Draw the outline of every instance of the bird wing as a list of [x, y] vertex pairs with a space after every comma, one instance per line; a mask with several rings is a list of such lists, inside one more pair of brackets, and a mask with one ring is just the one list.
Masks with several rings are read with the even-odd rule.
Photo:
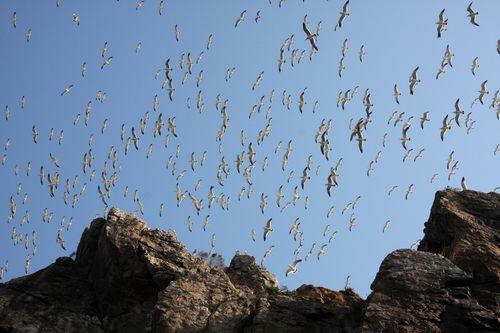
[[305, 16], [304, 19], [303, 26], [302, 24], [303, 28], [304, 31], [308, 37], [312, 35], [312, 34], [309, 29], [307, 25], [306, 17], [308, 16]]
[[[467, 10], [470, 15], [474, 15], [475, 13], [471, 7], [472, 6], [472, 2], [468, 5]], [[472, 18], [471, 19], [472, 21]]]

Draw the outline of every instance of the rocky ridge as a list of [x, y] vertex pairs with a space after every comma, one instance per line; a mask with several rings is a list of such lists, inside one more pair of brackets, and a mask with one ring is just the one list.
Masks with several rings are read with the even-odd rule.
[[437, 192], [429, 219], [425, 225], [425, 235], [417, 251], [406, 249], [394, 251], [385, 258], [371, 287], [373, 293], [364, 301], [353, 290], [335, 291], [306, 284], [291, 292], [279, 292], [276, 278], [256, 263], [252, 256], [236, 255], [227, 268], [217, 268], [192, 254], [177, 239], [175, 233], [150, 229], [139, 218], [115, 208], [111, 209], [106, 219], [95, 219], [83, 233], [75, 259], [64, 257], [39, 272], [0, 284], [0, 332], [174, 332], [178, 333], [233, 332], [243, 333], [278, 332], [500, 332], [500, 194], [447, 190]]

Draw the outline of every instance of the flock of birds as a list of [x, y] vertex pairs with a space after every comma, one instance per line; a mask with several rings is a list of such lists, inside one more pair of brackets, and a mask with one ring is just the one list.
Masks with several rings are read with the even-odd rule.
[[[100, 133], [91, 133], [87, 140], [88, 148], [80, 154], [81, 170], [67, 170], [54, 152], [48, 152], [48, 164], [28, 162], [26, 166], [14, 165], [14, 175], [24, 174], [30, 178], [34, 167], [38, 173], [37, 180], [51, 198], [55, 198], [76, 209], [81, 198], [89, 191], [89, 195], [98, 197], [106, 212], [114, 195], [132, 196], [138, 212], [144, 214], [145, 208], [138, 189], [131, 189], [120, 177], [123, 157], [135, 151], [150, 159], [154, 149], [154, 140], [162, 140], [164, 149], [169, 154], [165, 165], [175, 183], [175, 187], [170, 190], [177, 206], [192, 205], [192, 214], [185, 219], [188, 231], [193, 232], [196, 217], [203, 215], [203, 232], [209, 229], [211, 212], [218, 204], [222, 211], [230, 210], [232, 196], [239, 200], [255, 200], [263, 219], [261, 227], [252, 229], [249, 235], [254, 242], [262, 241], [269, 245], [261, 260], [261, 266], [272, 251], [273, 217], [267, 216], [270, 205], [276, 206], [281, 213], [301, 204], [307, 209], [311, 198], [303, 193], [312, 177], [321, 177], [325, 187], [314, 189], [315, 195], [331, 196], [340, 191], [344, 160], [341, 156], [332, 161], [332, 119], [323, 119], [317, 128], [314, 137], [294, 138], [274, 143], [274, 156], [262, 156], [260, 149], [272, 135], [272, 111], [276, 106], [275, 98], [280, 96], [282, 109], [318, 113], [319, 100], [309, 101], [307, 87], [296, 98], [283, 89], [282, 93], [273, 90], [263, 96], [250, 109], [248, 121], [264, 112], [265, 124], [254, 137], [243, 127], [235, 129], [239, 134], [240, 153], [235, 156], [226, 156], [224, 152], [224, 139], [230, 128], [230, 102], [221, 95], [204, 96], [202, 90], [204, 71], [201, 67], [204, 54], [210, 52], [216, 35], [210, 34], [198, 55], [182, 53], [175, 64], [174, 58], [168, 58], [153, 76], [170, 101], [176, 100], [179, 87], [187, 87], [187, 82], [194, 77], [196, 87], [193, 100], [189, 96], [185, 102], [185, 109], [195, 108], [201, 115], [206, 109], [214, 109], [220, 114], [220, 126], [215, 136], [219, 151], [190, 152], [188, 162], [181, 158], [182, 138], [190, 134], [190, 129], [177, 125], [175, 112], [169, 117], [164, 117], [160, 107], [161, 94], [152, 96], [151, 111], [146, 112], [137, 123], [122, 123], [118, 133], [108, 133], [109, 119], [105, 119], [100, 126]], [[464, 110], [464, 102], [459, 98], [455, 100], [453, 113], [436, 120], [429, 111], [421, 113], [417, 126], [413, 124], [414, 116], [397, 111], [392, 112], [385, 125], [401, 128], [400, 142], [404, 161], [411, 159], [415, 162], [424, 155], [425, 148], [411, 148], [412, 131], [425, 131], [429, 122], [434, 121], [442, 123], [436, 138], [444, 142], [451, 131], [458, 131], [464, 125], [468, 135], [474, 128], [473, 113]], [[322, 48], [322, 21], [317, 22], [313, 31], [306, 14], [301, 22], [303, 35], [289, 35], [279, 47], [276, 71], [281, 72], [288, 66], [292, 68], [307, 60], [312, 61]], [[7, 222], [11, 224], [11, 241], [14, 246], [20, 244], [30, 251], [24, 259], [26, 274], [30, 272], [30, 263], [37, 250], [37, 235], [35, 231], [24, 233], [17, 231], [15, 220], [23, 227], [32, 221], [31, 213], [47, 224], [53, 219], [54, 213], [48, 206], [40, 212], [19, 212], [28, 200], [29, 194], [24, 192], [21, 181], [10, 197]], [[301, 219], [297, 218], [290, 224], [289, 235], [295, 241], [294, 260], [286, 267], [285, 276], [298, 272], [299, 264], [313, 256], [319, 261], [338, 234], [338, 230], [333, 230], [332, 223], [326, 223], [319, 242], [311, 242], [306, 251]], [[354, 147], [363, 155], [368, 140], [367, 131], [372, 126], [374, 105], [370, 89], [366, 89], [362, 97], [364, 113], [358, 118], [352, 118], [348, 124], [336, 124], [349, 129], [349, 140], [356, 142]], [[256, 169], [266, 172], [273, 159], [280, 159], [280, 168], [287, 180], [276, 189], [254, 195], [254, 181], [252, 176]], [[305, 161], [302, 170], [290, 170], [288, 165], [296, 140], [314, 140], [324, 160], [314, 162], [312, 153]], [[469, 107], [485, 104], [496, 113], [496, 119], [500, 119], [500, 91], [492, 91], [485, 79], [478, 88], [477, 95]], [[415, 95], [422, 82], [418, 66], [408, 71], [408, 82], [403, 85], [394, 84], [392, 94], [397, 105], [404, 94]], [[209, 158], [219, 161], [214, 173], [216, 181], [204, 188], [203, 182], [210, 182], [200, 178], [193, 184], [183, 184], [183, 177], [188, 173], [196, 174]], [[360, 194], [340, 209], [330, 206], [326, 212], [327, 221], [336, 213], [348, 217], [348, 230], [353, 231], [356, 226], [356, 208], [362, 199]], [[92, 121], [94, 103], [106, 103], [107, 93], [99, 89], [94, 101], [90, 100], [83, 107], [83, 114], [75, 113], [72, 126], [88, 126]], [[31, 140], [36, 146], [41, 140], [56, 141], [58, 146], [64, 144], [64, 129], [51, 128], [49, 133], [42, 133], [36, 123], [31, 126]], [[105, 149], [106, 159], [102, 165], [96, 165], [95, 158], [102, 147], [92, 144], [96, 135], [106, 135], [114, 137], [117, 143]], [[450, 45], [446, 45], [435, 79], [439, 79], [453, 64], [454, 54]], [[53, 239], [66, 251], [64, 234], [72, 229], [73, 219], [63, 217]], [[343, 110], [354, 100], [360, 87], [356, 86], [338, 94], [336, 107]], [[114, 64], [110, 43], [104, 42], [100, 51], [100, 70], [105, 71]], [[348, 24], [351, 16], [348, 0], [341, 5], [334, 31], [338, 31]], [[389, 138], [386, 132], [379, 143], [381, 148], [367, 167], [365, 176], [370, 176], [381, 159]], [[436, 37], [441, 39], [448, 29], [448, 18], [444, 9], [436, 15]], [[451, 151], [447, 159], [445, 172], [449, 181], [459, 172], [460, 163]], [[347, 37], [342, 44], [337, 74], [341, 79], [346, 69], [344, 60], [350, 48]], [[480, 25], [479, 14], [472, 3], [464, 9], [473, 29]], [[241, 176], [242, 185], [236, 193], [230, 193], [230, 187], [225, 186], [232, 175]], [[12, 138], [8, 138], [4, 144], [1, 165], [7, 165]], [[233, 28], [237, 29], [247, 21], [248, 12], [244, 9], [235, 19]], [[71, 83], [58, 92], [61, 98], [67, 98], [79, 84]], [[15, 11], [12, 15], [12, 29], [22, 29], [25, 23]], [[257, 91], [266, 74], [262, 70], [250, 85], [251, 91]], [[225, 81], [229, 83], [238, 70], [230, 65], [225, 74]], [[404, 199], [409, 200], [416, 185], [412, 183], [404, 187]], [[4, 120], [8, 123], [15, 107], [5, 105]], [[471, 73], [475, 77], [480, 62], [476, 56], [471, 63]], [[174, 25], [173, 38], [177, 43], [181, 37], [180, 26]], [[175, 209], [162, 203], [157, 208], [160, 218], [165, 214], [165, 209]], [[359, 62], [363, 62], [366, 56], [365, 45], [359, 48]], [[210, 253], [216, 248], [216, 234], [210, 236]], [[163, 16], [167, 2], [159, 1], [158, 14]], [[8, 259], [0, 269], [0, 280], [9, 268]], [[75, 13], [70, 20], [78, 27], [81, 23], [80, 16]], [[81, 65], [81, 80], [87, 76], [87, 62]], [[391, 185], [386, 194], [390, 196], [399, 189], [400, 185]], [[22, 96], [18, 109], [25, 109], [28, 96]], [[385, 233], [391, 224], [389, 219], [382, 224], [381, 232]], [[32, 39], [32, 30], [28, 28], [25, 35], [27, 44]], [[138, 1], [134, 9], [138, 12], [145, 5], [145, 1]], [[258, 24], [263, 14], [260, 9], [253, 18]], [[467, 189], [466, 178], [461, 177], [461, 188]], [[500, 153], [500, 144], [495, 144], [493, 155]], [[137, 42], [134, 52], [139, 53], [143, 43]], [[438, 172], [429, 177], [431, 183], [439, 176]], [[56, 7], [63, 6], [63, 0], [56, 0]], [[282, 7], [288, 1], [280, 0], [277, 6]], [[495, 50], [500, 56], [500, 39]], [[321, 166], [327, 166], [326, 174], [322, 173]], [[172, 139], [178, 144], [171, 150]], [[210, 98], [209, 106], [204, 102]], [[301, 176], [296, 180], [295, 172]]]

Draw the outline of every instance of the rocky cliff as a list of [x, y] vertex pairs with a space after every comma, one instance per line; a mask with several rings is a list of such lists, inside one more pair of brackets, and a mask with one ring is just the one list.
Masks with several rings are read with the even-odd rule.
[[280, 293], [274, 276], [257, 265], [253, 256], [236, 255], [228, 268], [217, 268], [191, 254], [177, 239], [174, 233], [150, 229], [139, 218], [113, 208], [106, 219], [95, 219], [82, 236], [75, 259], [60, 258], [53, 264], [33, 274], [0, 285], [0, 332], [190, 332], [398, 332], [500, 332], [500, 194], [447, 190], [437, 192], [429, 219], [425, 226], [425, 235], [417, 251], [405, 249], [394, 251], [385, 258], [371, 287], [373, 291], [365, 301], [351, 290], [335, 291], [306, 284], [292, 292]]

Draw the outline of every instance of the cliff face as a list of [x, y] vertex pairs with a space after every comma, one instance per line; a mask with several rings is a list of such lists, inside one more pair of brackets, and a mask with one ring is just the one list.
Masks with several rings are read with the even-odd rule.
[[118, 209], [112, 209], [106, 219], [96, 219], [84, 233], [78, 248], [76, 259], [61, 258], [45, 269], [0, 285], [0, 332], [240, 332], [244, 333], [275, 332], [500, 332], [500, 195], [493, 193], [486, 194], [472, 191], [461, 192], [446, 190], [437, 193], [419, 250], [396, 250], [385, 258], [371, 287], [373, 291], [366, 301], [350, 290], [334, 291], [305, 284], [293, 292], [277, 293], [277, 282], [274, 276], [257, 265], [253, 256], [236, 255], [226, 269], [216, 268], [188, 252], [172, 232], [148, 229], [143, 221]]

